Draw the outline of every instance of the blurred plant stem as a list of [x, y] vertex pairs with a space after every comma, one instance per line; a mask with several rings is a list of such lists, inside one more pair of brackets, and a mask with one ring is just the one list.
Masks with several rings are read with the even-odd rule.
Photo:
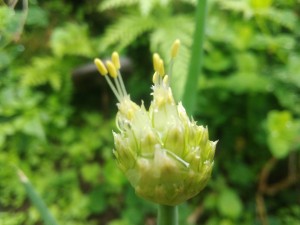
[[43, 200], [38, 194], [35, 190], [34, 188], [25, 174], [20, 170], [18, 170], [18, 174], [19, 178], [25, 189], [27, 194], [31, 201], [34, 206], [36, 207], [40, 214], [42, 219], [46, 225], [58, 225], [56, 221], [50, 212]]
[[158, 225], [178, 225], [178, 207], [176, 206], [158, 205]]
[[194, 112], [196, 104], [196, 98], [198, 86], [198, 77], [201, 71], [203, 60], [203, 47], [205, 28], [206, 10], [207, 0], [198, 0], [196, 11], [196, 23], [191, 51], [191, 56], [189, 68], [182, 100], [184, 104], [186, 110], [189, 115], [192, 115]]

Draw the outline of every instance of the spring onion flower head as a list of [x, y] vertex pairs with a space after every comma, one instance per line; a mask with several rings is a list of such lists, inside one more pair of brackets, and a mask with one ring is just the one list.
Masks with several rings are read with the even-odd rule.
[[[198, 126], [194, 120], [188, 117], [184, 107], [180, 101], [177, 105], [174, 99], [170, 85], [170, 80], [171, 68], [169, 68], [169, 75], [165, 75], [164, 62], [156, 52], [153, 56], [153, 62], [154, 70], [152, 92], [153, 99], [148, 110], [143, 103], [139, 105], [132, 101], [126, 91], [120, 72], [120, 63], [118, 53], [114, 52], [112, 55], [112, 60], [106, 62], [106, 66], [100, 59], [95, 59], [95, 63], [100, 73], [104, 76], [118, 100], [117, 106], [118, 110], [116, 117], [117, 132], [113, 132], [115, 147], [113, 151], [118, 165], [124, 173], [139, 196], [159, 204], [168, 205], [176, 205], [189, 199], [198, 194], [205, 186], [210, 178], [213, 165], [213, 159], [217, 142], [210, 141], [208, 135], [208, 129], [202, 126]], [[171, 58], [170, 65], [173, 65], [173, 61], [177, 54], [180, 43], [177, 39], [173, 45], [171, 51]]]

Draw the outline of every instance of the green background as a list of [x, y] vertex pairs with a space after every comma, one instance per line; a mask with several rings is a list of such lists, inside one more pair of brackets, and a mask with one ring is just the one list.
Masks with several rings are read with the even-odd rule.
[[[139, 104], [143, 98], [146, 106], [151, 102], [152, 53], [157, 52], [168, 62], [172, 42], [178, 37], [182, 44], [174, 66], [172, 86], [175, 97], [179, 101], [183, 95], [189, 63], [195, 20], [195, 0], [136, 0], [46, 1], [30, 0], [26, 20], [21, 0], [13, 9], [0, 0], [0, 221], [0, 225], [43, 224], [38, 211], [31, 203], [16, 173], [16, 167], [23, 170], [58, 222], [65, 225], [102, 224], [117, 225], [138, 224], [155, 225], [156, 205], [137, 197], [125, 178], [116, 166], [112, 153], [113, 143], [112, 132], [115, 128], [116, 100], [105, 81], [97, 72], [92, 63], [95, 56], [106, 60], [114, 50], [120, 51], [123, 79], [132, 99]], [[204, 46], [203, 68], [195, 91], [197, 98], [193, 117], [199, 124], [208, 126], [211, 140], [219, 140], [217, 147], [212, 178], [208, 185], [198, 196], [179, 206], [180, 224], [192, 225], [197, 224], [214, 225], [251, 224], [298, 224], [300, 220], [300, 154], [300, 41], [300, 0], [208, 0], [206, 31]]]

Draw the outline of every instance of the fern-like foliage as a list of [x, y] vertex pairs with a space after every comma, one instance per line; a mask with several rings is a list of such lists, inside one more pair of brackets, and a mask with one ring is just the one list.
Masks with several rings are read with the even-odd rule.
[[250, 17], [253, 15], [253, 11], [248, 2], [249, 1], [241, 0], [242, 1], [230, 0], [225, 1], [221, 0], [216, 0], [216, 1], [221, 7], [221, 8], [235, 12], [243, 13], [245, 17]]
[[148, 15], [149, 15], [149, 14], [157, 3], [159, 3], [159, 1], [157, 0], [147, 0], [149, 1], [140, 0], [139, 3], [140, 13], [145, 16]]
[[187, 3], [192, 5], [196, 5], [197, 4], [197, 0], [179, 0], [180, 2]]
[[257, 16], [265, 19], [270, 21], [279, 26], [281, 26], [293, 30], [296, 26], [297, 22], [297, 18], [296, 14], [288, 10], [276, 8], [275, 6], [272, 6], [271, 2], [258, 1], [254, 1], [240, 0], [242, 1], [230, 0], [225, 1], [223, 0], [216, 0], [217, 3], [223, 8], [227, 10], [243, 13], [245, 17], [252, 18], [250, 17], [255, 17]]
[[297, 25], [297, 19], [298, 21], [296, 14], [291, 12], [290, 10], [284, 10], [273, 8], [271, 8], [265, 15], [266, 19], [267, 18], [278, 25], [282, 26], [291, 30], [293, 30]]
[[65, 55], [70, 55], [85, 56], [89, 57], [92, 55], [93, 51], [93, 47], [92, 47], [88, 33], [88, 27], [85, 25], [81, 25], [73, 23], [68, 23], [63, 26], [63, 27], [55, 29], [51, 37], [50, 45], [53, 52], [56, 56], [61, 57]]
[[[150, 14], [151, 12], [157, 5], [164, 6], [168, 5], [173, 0], [146, 0], [148, 1], [142, 0], [106, 0], [99, 4], [98, 9], [101, 11], [109, 10], [113, 9], [117, 9], [122, 7], [126, 7], [136, 5], [140, 8], [139, 9], [140, 13], [145, 16]], [[179, 0], [182, 1], [187, 2], [192, 3], [190, 2], [195, 2], [195, 0]]]
[[115, 9], [123, 7], [125, 7], [139, 4], [140, 1], [138, 0], [106, 0], [102, 2], [101, 2], [98, 7], [99, 10], [102, 11], [108, 10]]
[[50, 85], [53, 89], [58, 91], [61, 87], [62, 83], [62, 76], [60, 72], [61, 68], [57, 63], [58, 63], [55, 59], [55, 58], [50, 57], [46, 57], [42, 58], [38, 57], [39, 58], [34, 58], [32, 64], [27, 66], [21, 70], [22, 76], [22, 78], [21, 83], [25, 86], [37, 86], [41, 85], [50, 84]]
[[113, 46], [115, 50], [120, 50], [124, 48], [130, 44], [134, 41], [141, 35], [147, 31], [149, 31], [156, 27], [155, 19], [151, 17], [143, 17], [137, 14], [130, 15], [124, 16], [112, 25], [108, 27], [103, 37], [100, 41], [101, 45], [99, 47], [100, 52], [108, 48]]

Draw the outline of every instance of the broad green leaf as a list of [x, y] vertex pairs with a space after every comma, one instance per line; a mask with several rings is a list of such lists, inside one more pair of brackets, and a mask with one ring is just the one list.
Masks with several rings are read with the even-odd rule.
[[103, 188], [104, 187], [97, 187], [89, 193], [89, 203], [90, 211], [93, 213], [100, 213], [104, 211], [108, 203], [107, 204], [107, 199], [105, 196], [105, 192]]
[[41, 119], [40, 119], [38, 115], [35, 115], [37, 116], [31, 118], [25, 119], [25, 123], [23, 129], [24, 133], [37, 137], [42, 140], [45, 140], [46, 138], [46, 134], [45, 134]]
[[99, 164], [97, 163], [90, 163], [92, 164], [87, 164], [81, 167], [81, 174], [83, 178], [86, 182], [88, 182], [92, 184], [95, 184], [99, 182], [101, 168]]
[[[3, 69], [8, 66], [11, 62], [13, 57], [5, 51], [0, 51], [0, 70]], [[1, 34], [0, 37], [1, 39]]]
[[46, 27], [48, 24], [48, 15], [47, 11], [37, 6], [30, 6], [30, 10], [28, 11], [28, 15], [26, 20], [26, 24], [28, 25], [42, 27]]
[[111, 161], [107, 161], [104, 167], [104, 171], [105, 182], [112, 187], [113, 187], [113, 191], [115, 189], [120, 189], [125, 182], [125, 178], [121, 171], [117, 166], [115, 161], [109, 160]]
[[228, 189], [223, 189], [218, 199], [218, 209], [220, 213], [224, 216], [234, 219], [236, 219], [240, 217], [243, 209], [243, 206], [241, 201], [238, 195], [234, 190], [230, 189], [226, 188]]
[[13, 40], [15, 33], [16, 35], [20, 28], [20, 20], [21, 16], [20, 12], [15, 11], [11, 8], [6, 6], [0, 6], [0, 48], [4, 46]]
[[293, 54], [288, 58], [287, 67], [288, 68], [283, 68], [286, 70], [284, 70], [280, 73], [279, 78], [280, 79], [284, 82], [285, 82], [296, 85], [299, 89], [300, 87], [300, 56]]
[[218, 199], [216, 194], [213, 193], [208, 195], [205, 197], [205, 199], [204, 203], [205, 209], [211, 210], [215, 208], [217, 203], [217, 201]]
[[212, 71], [219, 72], [223, 71], [231, 67], [233, 62], [232, 61], [231, 57], [225, 56], [225, 54], [220, 51], [215, 49], [215, 50], [210, 51], [209, 54], [205, 55], [203, 67]]
[[288, 111], [272, 111], [268, 114], [267, 123], [268, 139], [268, 143], [271, 152], [274, 157], [279, 158], [284, 158], [292, 151], [295, 144], [294, 142], [299, 135], [299, 121], [294, 120], [291, 113]]

